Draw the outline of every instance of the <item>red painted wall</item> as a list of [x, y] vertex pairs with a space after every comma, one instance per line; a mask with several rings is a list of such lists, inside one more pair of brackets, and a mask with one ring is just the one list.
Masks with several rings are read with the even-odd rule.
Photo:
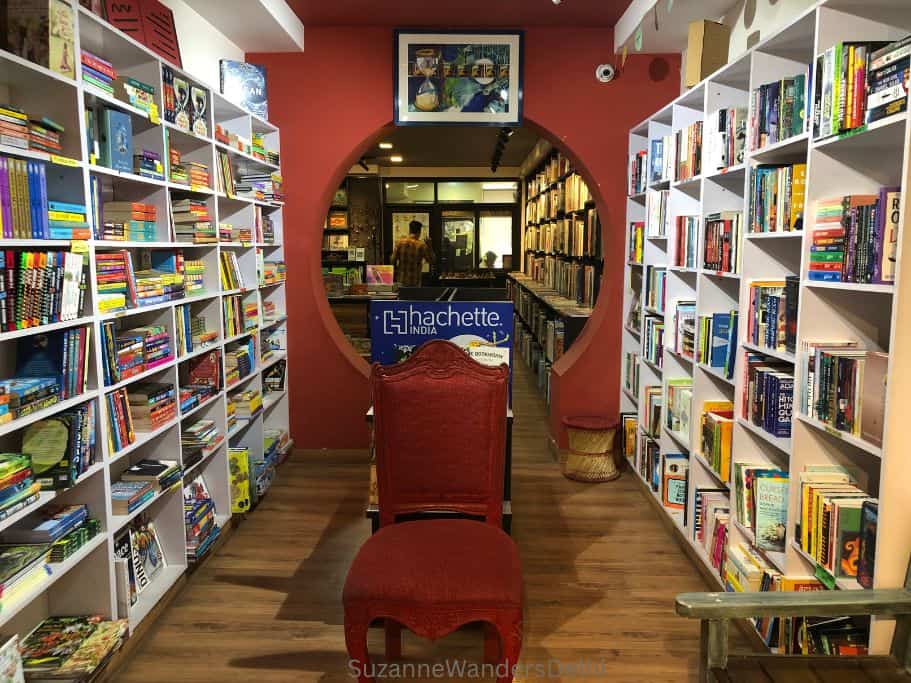
[[[247, 54], [248, 61], [267, 66], [271, 120], [281, 128], [282, 163], [287, 201], [284, 216], [285, 252], [289, 276], [289, 337], [292, 433], [298, 448], [360, 448], [368, 444], [364, 413], [368, 403], [368, 366], [353, 353], [336, 324], [324, 294], [320, 272], [321, 225], [335, 188], [364, 151], [373, 146], [392, 119], [392, 27], [308, 27], [304, 53]], [[617, 414], [618, 408], [620, 322], [623, 282], [625, 215], [625, 178], [629, 128], [675, 96], [679, 82], [679, 57], [630, 56], [620, 77], [607, 86], [594, 80], [595, 65], [613, 60], [612, 29], [534, 27], [525, 36], [525, 114], [527, 121], [567, 153], [591, 183], [604, 224], [605, 270], [600, 300], [584, 334], [554, 368], [550, 431], [564, 444], [560, 418], [570, 414]]]

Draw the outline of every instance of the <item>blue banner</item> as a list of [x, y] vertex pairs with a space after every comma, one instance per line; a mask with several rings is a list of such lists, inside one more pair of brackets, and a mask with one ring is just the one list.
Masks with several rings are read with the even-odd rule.
[[407, 358], [423, 343], [432, 339], [445, 339], [465, 348], [473, 358], [485, 364], [496, 365], [505, 362], [512, 366], [513, 302], [424, 301], [372, 300], [370, 306], [372, 361], [391, 365]]

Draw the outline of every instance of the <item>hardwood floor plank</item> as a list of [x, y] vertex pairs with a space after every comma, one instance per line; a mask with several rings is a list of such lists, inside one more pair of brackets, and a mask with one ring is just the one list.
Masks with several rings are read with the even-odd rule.
[[[687, 681], [696, 679], [699, 624], [674, 615], [674, 596], [679, 592], [708, 590], [708, 586], [664, 527], [630, 471], [606, 485], [583, 484], [565, 479], [546, 448], [546, 411], [529, 372], [520, 361], [514, 377], [513, 532], [522, 556], [527, 604], [522, 664], [556, 670], [556, 661], [604, 667], [590, 675], [568, 673], [552, 680], [631, 682]], [[296, 452], [282, 468], [269, 494], [258, 509], [243, 520], [221, 551], [194, 574], [113, 679], [121, 683], [229, 681], [349, 683], [340, 596], [347, 568], [371, 528], [364, 516], [367, 481], [367, 458], [364, 452]], [[406, 633], [404, 643], [405, 660], [412, 663], [462, 659], [481, 662], [483, 636], [478, 628], [468, 628], [433, 644]], [[372, 628], [368, 646], [382, 662], [383, 632]], [[531, 673], [516, 678], [518, 682], [542, 680]]]

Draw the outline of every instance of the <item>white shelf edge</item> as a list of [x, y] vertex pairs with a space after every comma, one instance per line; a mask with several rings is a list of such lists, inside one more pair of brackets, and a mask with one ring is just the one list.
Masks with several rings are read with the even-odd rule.
[[795, 417], [802, 422], [843, 442], [849, 444], [855, 448], [863, 451], [876, 458], [882, 458], [883, 453], [882, 448], [870, 443], [863, 439], [852, 434], [836, 429], [825, 423], [819, 420], [806, 415], [798, 410], [794, 410]]
[[41, 420], [45, 419], [63, 411], [94, 399], [98, 396], [98, 391], [93, 389], [70, 398], [56, 403], [46, 408], [34, 412], [24, 417], [12, 420], [0, 425], [0, 436], [19, 430]]
[[790, 438], [778, 437], [775, 436], [742, 417], [738, 416], [736, 419], [736, 423], [742, 426], [766, 441], [781, 451], [790, 456], [792, 447], [792, 443]]

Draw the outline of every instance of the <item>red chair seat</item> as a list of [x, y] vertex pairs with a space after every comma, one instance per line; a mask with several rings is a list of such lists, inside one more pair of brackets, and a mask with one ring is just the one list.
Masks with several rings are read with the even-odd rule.
[[447, 605], [520, 607], [522, 603], [522, 577], [518, 550], [511, 538], [499, 528], [480, 522], [461, 519], [444, 519], [407, 522], [382, 528], [364, 543], [351, 566], [343, 592], [344, 604], [365, 603], [376, 606], [385, 602], [397, 605]]

